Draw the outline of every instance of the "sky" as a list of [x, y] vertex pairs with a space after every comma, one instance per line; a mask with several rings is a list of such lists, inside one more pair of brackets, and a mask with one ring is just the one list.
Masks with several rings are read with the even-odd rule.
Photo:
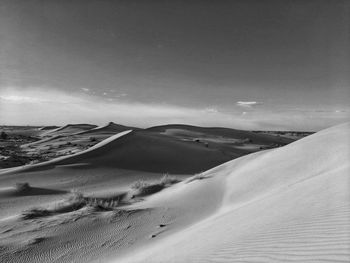
[[0, 125], [63, 125], [69, 123], [88, 123], [101, 124], [111, 121], [122, 124], [144, 127], [169, 123], [182, 123], [205, 126], [220, 126], [245, 129], [286, 130], [310, 130], [315, 131], [350, 120], [350, 1], [342, 0], [131, 0], [0, 0]]

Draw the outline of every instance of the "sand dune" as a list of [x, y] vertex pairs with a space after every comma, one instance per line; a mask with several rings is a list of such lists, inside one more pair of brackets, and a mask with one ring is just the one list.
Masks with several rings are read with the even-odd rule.
[[176, 140], [167, 136], [156, 134], [140, 130], [142, 131], [133, 131], [121, 137], [112, 137], [95, 146], [88, 150], [69, 157], [51, 161], [49, 165], [62, 165], [82, 163], [97, 167], [101, 166], [152, 172], [185, 174], [199, 172], [215, 166], [231, 159], [231, 157], [224, 154], [216, 149], [207, 148], [202, 145]]
[[[136, 180], [143, 179], [159, 180], [160, 173], [149, 173], [142, 170], [151, 169], [163, 172], [162, 162], [169, 168], [186, 169], [207, 165], [206, 157], [212, 160], [220, 156], [216, 148], [207, 148], [195, 142], [178, 140], [177, 135], [169, 135], [156, 131], [125, 131], [109, 138], [82, 152], [40, 164], [0, 171], [0, 207], [0, 261], [9, 262], [350, 262], [350, 197], [349, 190], [350, 124], [344, 124], [315, 134], [283, 147], [254, 153], [228, 162], [192, 177], [178, 176], [183, 181], [150, 196], [143, 196], [135, 201], [131, 195], [128, 203], [106, 209], [92, 206], [72, 207], [67, 201], [75, 187], [91, 200], [97, 198], [102, 201], [125, 193]], [[32, 188], [29, 192], [20, 193], [13, 187], [16, 182], [29, 182]], [[34, 218], [23, 212], [39, 208], [46, 213]], [[124, 163], [130, 170], [121, 170]]]
[[61, 128], [58, 126], [44, 126], [39, 128], [40, 131], [44, 131], [57, 129]]
[[[293, 140], [274, 136], [254, 134], [252, 132], [221, 128], [205, 128], [183, 125], [166, 125], [168, 126], [156, 127], [144, 130], [135, 130], [131, 133], [117, 139], [107, 140], [109, 144], [99, 144], [92, 148], [95, 151], [87, 150], [71, 156], [50, 161], [48, 165], [86, 164], [92, 167], [110, 167], [133, 170], [162, 173], [191, 174], [201, 172], [216, 166], [230, 160], [258, 150], [262, 147], [273, 145], [283, 145]], [[100, 136], [108, 134], [110, 136], [116, 132], [124, 130], [129, 127], [119, 125], [111, 123], [104, 126], [73, 134], [75, 136]], [[45, 140], [33, 143], [36, 145], [49, 142]], [[47, 164], [40, 164], [41, 169]], [[55, 135], [55, 140], [61, 135]]]
[[[8, 167], [48, 161], [59, 157], [72, 155], [81, 152], [118, 133], [131, 129], [135, 131], [133, 136], [140, 139], [129, 142], [124, 148], [119, 150], [115, 149], [107, 154], [101, 159], [111, 159], [116, 152], [116, 160], [113, 167], [144, 171], [158, 172], [191, 173], [204, 171], [229, 160], [243, 156], [257, 151], [279, 147], [289, 143], [294, 140], [276, 136], [257, 134], [252, 132], [221, 128], [204, 128], [186, 125], [179, 125], [175, 124], [150, 128], [145, 130], [121, 125], [111, 122], [103, 126], [98, 127], [88, 124], [71, 124], [52, 130], [46, 130], [40, 131], [34, 126], [35, 138], [21, 138], [22, 145], [18, 146], [16, 138], [12, 138], [12, 144], [17, 147], [15, 153], [4, 151], [5, 153], [24, 157], [17, 162], [8, 160], [0, 164], [3, 167]], [[179, 151], [185, 158], [185, 163], [180, 170], [175, 156], [179, 156]], [[126, 148], [130, 149], [123, 153], [123, 161], [119, 156]], [[144, 150], [145, 146], [152, 145], [152, 149]], [[91, 163], [92, 155], [91, 153], [87, 163]], [[145, 164], [150, 159], [154, 164]], [[143, 149], [135, 153], [136, 148]], [[210, 153], [207, 159], [203, 155]], [[144, 165], [139, 162], [142, 158]], [[161, 158], [163, 165], [159, 164]], [[96, 161], [93, 165], [100, 163]]]
[[55, 135], [55, 136], [43, 138], [43, 139], [30, 143], [21, 145], [21, 148], [24, 148], [38, 145], [49, 142], [56, 140], [65, 136], [61, 135]]
[[350, 124], [345, 124], [325, 130], [279, 149], [252, 154], [224, 164], [203, 174], [204, 180], [193, 180], [182, 183], [173, 188], [151, 197], [139, 207], [180, 206], [185, 212], [187, 207], [197, 207], [204, 208], [208, 211], [199, 222], [176, 233], [147, 245], [137, 253], [133, 251], [129, 257], [123, 258], [121, 262], [350, 262], [350, 167], [349, 163], [350, 151]]
[[40, 135], [43, 136], [48, 136], [65, 135], [69, 135], [80, 132], [89, 130], [97, 127], [96, 125], [88, 124], [68, 124], [66, 125], [65, 125], [56, 129], [50, 130], [45, 132]]
[[110, 135], [118, 133], [129, 130], [137, 130], [138, 128], [126, 126], [114, 123], [115, 122], [110, 122], [107, 124], [102, 126], [96, 127], [92, 129], [86, 131], [82, 131], [75, 134], [78, 135], [84, 135], [82, 134], [89, 135], [97, 135], [106, 134]]
[[41, 135], [43, 139], [26, 144], [21, 145], [20, 147], [22, 151], [31, 156], [37, 156], [43, 159], [48, 160], [61, 156], [67, 156], [87, 149], [113, 135], [126, 130], [130, 130], [130, 128], [125, 126], [115, 124], [111, 122], [103, 126], [90, 129], [92, 126], [83, 124], [71, 125], [67, 125], [52, 131], [47, 132]]
[[186, 135], [191, 137], [196, 136], [201, 136], [212, 135], [236, 139], [245, 139], [255, 143], [260, 144], [278, 143], [284, 145], [292, 142], [293, 140], [287, 138], [281, 137], [265, 134], [258, 134], [248, 131], [217, 127], [200, 127], [188, 125], [174, 124], [166, 125], [152, 127], [147, 129], [154, 132], [162, 132], [167, 134], [178, 135]]

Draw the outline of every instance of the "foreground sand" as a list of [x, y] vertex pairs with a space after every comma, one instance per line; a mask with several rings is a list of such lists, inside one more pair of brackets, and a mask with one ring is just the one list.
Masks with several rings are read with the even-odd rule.
[[[153, 206], [164, 205], [172, 201], [185, 206], [203, 205], [203, 198], [209, 207], [217, 203], [217, 209], [201, 221], [142, 249], [119, 261], [120, 259], [113, 262], [350, 262], [350, 170], [349, 159], [350, 125], [346, 124], [323, 131], [282, 148], [252, 155], [235, 160], [207, 172], [202, 176], [210, 178], [204, 180], [185, 183], [151, 198], [146, 205]], [[185, 196], [187, 203], [181, 203], [181, 196]], [[211, 185], [217, 183], [217, 188]]]
[[[229, 162], [192, 177], [185, 175], [178, 178], [184, 180], [155, 194], [108, 209], [86, 206], [79, 209], [31, 219], [23, 218], [22, 211], [34, 206], [55, 207], [68, 197], [72, 188], [77, 188], [85, 194], [99, 198], [113, 197], [130, 190], [130, 184], [138, 179], [159, 180], [159, 174], [102, 167], [95, 165], [91, 153], [78, 155], [61, 163], [56, 161], [50, 164], [0, 173], [1, 185], [7, 186], [0, 189], [0, 262], [7, 262], [350, 262], [350, 222], [349, 151], [350, 125], [344, 124], [321, 132], [280, 148], [251, 154]], [[28, 181], [37, 188], [32, 194], [23, 196], [9, 186], [19, 181]], [[86, 159], [90, 164], [87, 170], [83, 163]]]

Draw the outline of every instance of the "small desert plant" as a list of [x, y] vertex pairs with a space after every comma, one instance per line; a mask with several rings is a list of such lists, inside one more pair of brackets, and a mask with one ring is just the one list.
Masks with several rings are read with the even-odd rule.
[[153, 194], [158, 192], [164, 189], [165, 187], [164, 185], [158, 184], [152, 184], [138, 189], [138, 191], [137, 195], [140, 196], [144, 196]]
[[201, 180], [205, 178], [205, 175], [202, 173], [199, 173], [195, 174], [193, 178], [197, 180]]
[[174, 176], [170, 176], [167, 172], [166, 174], [164, 174], [162, 178], [160, 180], [160, 184], [164, 186], [169, 186], [173, 184], [175, 184], [181, 181]]
[[71, 195], [68, 199], [70, 201], [80, 201], [84, 199], [84, 197], [83, 193], [76, 189], [73, 189], [70, 191]]
[[28, 182], [23, 182], [25, 183], [17, 183], [16, 182], [15, 187], [18, 192], [26, 191], [30, 189], [31, 187]]
[[186, 183], [188, 183], [192, 182], [196, 180], [201, 180], [209, 177], [206, 176], [202, 173], [198, 173], [196, 174], [192, 177], [188, 179]]
[[118, 196], [117, 198], [97, 198], [85, 197], [81, 192], [76, 190], [72, 190], [70, 196], [65, 200], [59, 202], [49, 208], [33, 208], [26, 210], [22, 212], [22, 219], [33, 219], [52, 215], [73, 212], [85, 207], [89, 206], [100, 211], [112, 210], [119, 205], [122, 196]]
[[89, 138], [90, 142], [95, 142], [97, 139], [95, 137], [91, 137]]
[[8, 136], [7, 133], [6, 134], [3, 130], [0, 134], [0, 138], [4, 140], [6, 140]]
[[121, 198], [122, 200], [122, 195], [118, 196], [115, 198], [101, 198], [85, 197], [82, 192], [79, 191], [75, 189], [71, 190], [71, 196], [68, 198], [68, 202], [74, 203], [78, 206], [86, 206], [99, 207], [107, 209], [113, 208], [119, 205]]
[[150, 185], [150, 183], [145, 181], [141, 179], [140, 179], [136, 181], [131, 185], [132, 190], [133, 189], [141, 189]]
[[179, 180], [175, 177], [168, 174], [164, 174], [162, 178], [157, 182], [152, 183], [143, 180], [139, 180], [135, 182], [131, 185], [131, 188], [137, 190], [137, 193], [133, 196], [143, 196], [152, 194], [158, 192], [171, 185], [179, 182], [181, 180]]
[[33, 208], [22, 212], [22, 215], [23, 219], [33, 219], [42, 217], [47, 216], [48, 216], [52, 213], [49, 210], [41, 208]]

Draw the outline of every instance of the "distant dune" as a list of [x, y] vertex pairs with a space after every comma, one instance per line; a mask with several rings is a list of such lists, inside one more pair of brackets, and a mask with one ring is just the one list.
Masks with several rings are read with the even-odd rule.
[[[295, 140], [274, 135], [258, 134], [252, 132], [225, 128], [206, 128], [187, 125], [174, 124], [143, 129], [126, 126], [111, 122], [103, 126], [98, 127], [90, 124], [69, 124], [53, 130], [43, 130], [38, 138], [40, 140], [21, 145], [19, 154], [24, 154], [34, 162], [41, 162], [40, 167], [52, 167], [52, 164], [86, 164], [92, 167], [111, 167], [139, 171], [162, 173], [191, 174], [204, 171], [230, 160], [258, 151], [283, 146]], [[86, 150], [110, 137], [128, 130], [133, 130], [133, 133], [116, 141], [112, 140], [108, 145], [103, 144], [103, 148], [94, 147], [94, 152]], [[30, 169], [34, 170], [36, 166], [22, 168], [26, 170]], [[5, 167], [11, 167], [11, 163], [7, 162]], [[50, 161], [47, 166], [43, 161]]]
[[52, 130], [60, 128], [59, 126], [44, 126], [38, 129], [41, 131]]
[[200, 134], [209, 135], [207, 134], [218, 136], [237, 139], [248, 139], [255, 143], [260, 144], [279, 143], [283, 145], [287, 144], [293, 141], [293, 140], [286, 138], [274, 136], [266, 134], [257, 134], [250, 131], [231, 129], [232, 128], [210, 127], [200, 127], [188, 125], [178, 124], [170, 124], [168, 125], [156, 126], [146, 129], [154, 132], [160, 132], [169, 133], [174, 135], [178, 134], [183, 135], [193, 136], [195, 134]]
[[56, 129], [50, 130], [42, 134], [42, 136], [47, 136], [66, 135], [71, 135], [71, 134], [80, 132], [92, 129], [97, 127], [96, 125], [90, 124], [68, 124], [66, 125], [65, 125]]
[[95, 167], [113, 167], [134, 170], [146, 171], [151, 172], [187, 174], [206, 170], [231, 159], [231, 157], [225, 155], [221, 152], [215, 149], [207, 148], [202, 145], [195, 143], [184, 142], [164, 135], [155, 134], [150, 132], [139, 130], [141, 131], [134, 131], [108, 143], [100, 147], [96, 147], [93, 151], [89, 151], [49, 163], [57, 165], [83, 163]]
[[[84, 152], [59, 160], [49, 163], [56, 165], [82, 163], [87, 164], [93, 167], [112, 167], [133, 170], [162, 173], [188, 174], [201, 172], [233, 159], [249, 153], [250, 152], [242, 147], [233, 148], [233, 147], [221, 142], [225, 139], [242, 140], [248, 141], [248, 144], [266, 145], [277, 144], [284, 145], [294, 140], [268, 135], [255, 134], [251, 132], [222, 128], [205, 128], [183, 125], [169, 125], [167, 126], [155, 127], [144, 130], [138, 129], [122, 137], [112, 141], [100, 147], [95, 147], [93, 151]], [[96, 128], [78, 133], [80, 135], [95, 135], [104, 133], [125, 131], [128, 127], [111, 123], [103, 127]], [[210, 147], [206, 147], [209, 143], [197, 143], [195, 138], [200, 138], [205, 142], [210, 139]]]
[[93, 135], [110, 134], [114, 134], [122, 132], [128, 130], [135, 130], [140, 129], [134, 127], [126, 126], [114, 123], [115, 122], [109, 122], [108, 124], [90, 129], [91, 130], [83, 131], [76, 134], [79, 135], [84, 135], [82, 134], [89, 135], [87, 134]]

